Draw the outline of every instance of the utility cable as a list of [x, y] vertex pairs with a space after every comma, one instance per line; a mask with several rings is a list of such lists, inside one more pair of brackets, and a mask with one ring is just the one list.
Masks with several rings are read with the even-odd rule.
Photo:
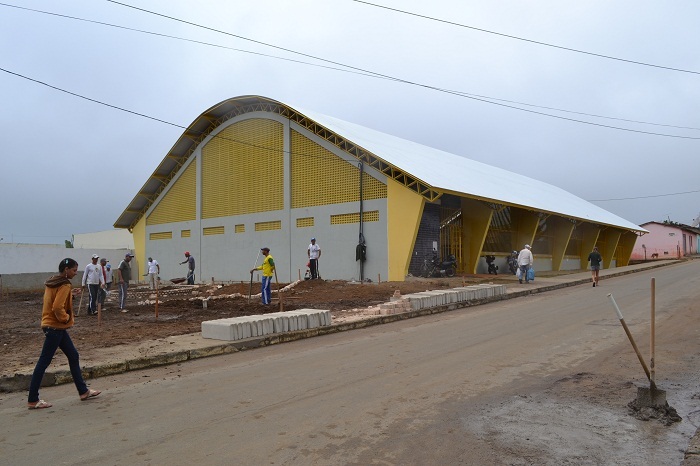
[[292, 59], [274, 55], [226, 46], [218, 44], [161, 33], [125, 26], [94, 20], [46, 11], [23, 7], [0, 2], [0, 6], [3, 6], [53, 16], [89, 23], [150, 35], [187, 42], [249, 54], [317, 67], [339, 71], [373, 77], [375, 75], [335, 67]]
[[455, 26], [469, 29], [535, 44], [559, 49], [572, 52], [594, 56], [596, 57], [644, 66], [658, 68], [667, 70], [700, 75], [699, 71], [688, 70], [643, 62], [611, 56], [553, 44], [534, 40], [498, 32], [467, 25], [399, 9], [377, 4], [361, 0], [350, 0], [352, 1], [374, 7], [425, 19]]
[[623, 131], [644, 134], [666, 137], [697, 140], [699, 137], [676, 135], [646, 131], [596, 123], [547, 113], [523, 108], [477, 97], [473, 95], [467, 94], [413, 81], [403, 79], [361, 68], [326, 59], [272, 44], [249, 38], [195, 23], [113, 0], [105, 0], [111, 3], [130, 8], [150, 14], [186, 24], [207, 30], [263, 45], [306, 57], [382, 77], [391, 80], [452, 95], [458, 96], [502, 107], [562, 120]]
[[[4, 3], [0, 3], [0, 6], [4, 6], [90, 23], [167, 38], [178, 40], [255, 55], [301, 64], [380, 79], [385, 79], [410, 84], [414, 83], [382, 75], [369, 71], [355, 71], [351, 69], [347, 69], [347, 65], [340, 64], [343, 68], [324, 65], [267, 54], [191, 39], [118, 25], [99, 21], [33, 9]], [[444, 89], [432, 86], [425, 86], [431, 89], [452, 94], [458, 96], [480, 100], [484, 102], [499, 105], [495, 102], [502, 102], [567, 113], [639, 124], [691, 130], [700, 130], [700, 128], [650, 122], [607, 116], [527, 103], [454, 90]], [[541, 115], [556, 118], [561, 118], [551, 114], [535, 112]], [[589, 122], [572, 119], [570, 121], [589, 124], [596, 124]], [[627, 129], [608, 125], [608, 128], [623, 130]], [[522, 108], [507, 106], [509, 108], [524, 111], [528, 111]], [[313, 57], [322, 61], [324, 59]], [[660, 134], [666, 136], [673, 136]]]
[[[6, 69], [0, 67], [0, 71], [50, 88], [63, 93], [101, 105], [124, 112], [161, 123], [181, 129], [197, 135], [204, 135], [207, 131], [199, 131], [192, 128], [128, 109], [75, 93], [44, 82]], [[272, 152], [280, 152], [292, 155], [299, 155], [312, 158], [324, 159], [324, 157], [313, 154], [300, 152], [294, 152], [282, 149], [282, 150], [249, 142], [227, 137], [220, 134], [212, 135], [212, 139], [220, 139]]]
[[695, 190], [693, 191], [689, 191], [683, 192], [662, 194], [656, 195], [641, 196], [633, 197], [622, 198], [600, 199], [588, 200], [588, 202], [602, 202], [611, 201], [632, 200], [652, 198], [664, 197], [696, 193], [700, 193], [700, 190]]
[[[94, 103], [152, 120], [182, 129], [188, 130], [188, 127], [174, 123], [138, 112], [127, 109], [81, 95], [23, 75], [0, 67], [0, 71], [50, 88]], [[700, 192], [700, 191], [686, 191], [688, 192], [675, 193], [647, 196], [643, 196], [627, 198], [590, 200], [587, 202], [598, 202], [624, 200], [638, 199], [669, 196], [694, 193]], [[230, 138], [218, 134], [211, 137], [218, 138], [248, 146], [270, 151], [280, 151], [276, 149]], [[286, 153], [290, 155], [301, 155], [320, 159], [323, 157], [311, 154], [281, 150], [282, 153]], [[191, 132], [201, 135], [206, 132], [189, 129]]]

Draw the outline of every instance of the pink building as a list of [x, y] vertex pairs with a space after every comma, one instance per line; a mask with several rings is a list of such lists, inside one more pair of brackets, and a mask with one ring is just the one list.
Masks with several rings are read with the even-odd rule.
[[677, 259], [692, 254], [698, 254], [698, 238], [700, 235], [700, 229], [681, 224], [673, 223], [652, 222], [645, 223], [640, 226], [648, 230], [649, 233], [638, 237], [632, 252], [630, 260]]

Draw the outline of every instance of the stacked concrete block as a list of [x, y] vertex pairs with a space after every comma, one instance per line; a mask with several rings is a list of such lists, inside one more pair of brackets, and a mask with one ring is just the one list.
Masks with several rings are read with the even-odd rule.
[[441, 306], [449, 304], [466, 302], [471, 301], [491, 298], [506, 294], [506, 289], [505, 285], [474, 285], [445, 290], [435, 290], [409, 294], [402, 297], [409, 301], [412, 309], [417, 310]]
[[269, 334], [314, 328], [331, 324], [331, 315], [329, 310], [301, 309], [300, 310], [274, 313], [261, 315], [236, 317], [202, 322], [202, 337], [207, 338], [228, 341], [233, 341], [247, 338], [264, 336]]

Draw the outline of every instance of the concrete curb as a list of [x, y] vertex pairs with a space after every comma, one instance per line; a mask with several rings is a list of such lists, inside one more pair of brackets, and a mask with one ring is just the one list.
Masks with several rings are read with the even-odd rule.
[[[178, 350], [120, 361], [111, 362], [93, 366], [84, 366], [82, 370], [86, 380], [153, 367], [161, 366], [214, 356], [232, 353], [319, 336], [358, 329], [475, 306], [584, 284], [590, 284], [590, 278], [582, 278], [541, 286], [535, 285], [530, 289], [519, 290], [493, 297], [404, 312], [402, 313], [370, 317], [366, 319], [303, 330], [287, 332], [220, 343], [214, 343], [200, 348]], [[0, 378], [0, 392], [15, 392], [28, 390], [32, 372], [23, 372]], [[54, 371], [46, 370], [41, 386], [50, 386], [73, 382], [69, 369], [59, 369]], [[602, 280], [674, 264], [677, 261], [650, 265], [642, 268], [609, 273], [601, 277]]]

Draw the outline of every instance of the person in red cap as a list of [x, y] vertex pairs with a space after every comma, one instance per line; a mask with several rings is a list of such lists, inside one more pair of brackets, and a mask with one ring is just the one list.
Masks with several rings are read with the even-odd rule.
[[191, 255], [189, 251], [185, 251], [184, 255], [186, 257], [185, 261], [181, 262], [180, 265], [184, 264], [188, 264], [187, 284], [194, 285], [194, 281], [195, 277], [194, 273], [195, 269], [195, 258]]

